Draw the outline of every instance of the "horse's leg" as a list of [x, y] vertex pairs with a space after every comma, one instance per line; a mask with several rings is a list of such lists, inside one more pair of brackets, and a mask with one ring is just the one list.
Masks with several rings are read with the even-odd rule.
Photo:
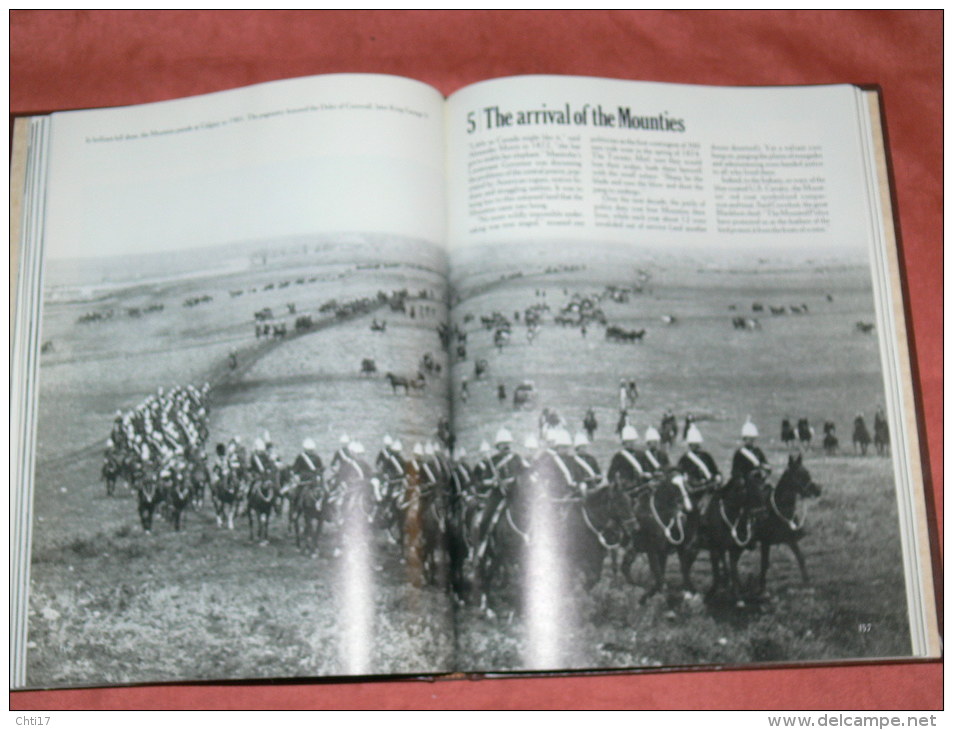
[[742, 552], [740, 549], [733, 548], [728, 551], [729, 571], [729, 582], [732, 599], [736, 601], [736, 607], [743, 608], [745, 603], [741, 596], [741, 582], [738, 567]]
[[662, 589], [664, 583], [663, 564], [662, 558], [655, 550], [647, 550], [647, 555], [653, 579], [653, 583], [650, 589], [644, 594], [640, 600], [640, 605], [644, 605], [648, 600]]
[[709, 551], [712, 576], [712, 584], [709, 590], [709, 596], [715, 596], [720, 588], [722, 581], [722, 570], [723, 566], [722, 562], [724, 558], [724, 551], [720, 548], [710, 548]]
[[697, 555], [697, 550], [693, 543], [689, 545], [683, 545], [678, 552], [678, 556], [682, 578], [683, 590], [689, 594], [694, 595], [696, 591], [691, 575], [692, 568]]
[[803, 555], [796, 540], [791, 541], [786, 543], [790, 548], [796, 559], [800, 570], [802, 581], [806, 586], [810, 581], [805, 560]]
[[631, 568], [637, 556], [637, 553], [634, 548], [629, 548], [625, 550], [621, 563], [620, 569], [623, 576], [630, 584], [635, 585], [636, 583], [631, 573]]
[[760, 563], [759, 586], [759, 590], [762, 594], [766, 589], [766, 578], [769, 568], [771, 544], [768, 540], [762, 540], [760, 547]]

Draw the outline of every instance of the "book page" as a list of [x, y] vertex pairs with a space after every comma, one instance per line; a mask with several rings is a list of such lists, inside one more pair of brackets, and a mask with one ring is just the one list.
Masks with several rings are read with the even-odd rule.
[[296, 80], [141, 107], [53, 115], [40, 275], [18, 306], [40, 312], [34, 397], [25, 408], [37, 422], [24, 459], [32, 509], [20, 544], [31, 545], [18, 602], [22, 633], [15, 635], [15, 686], [46, 687], [215, 679], [443, 672], [452, 669], [453, 638], [441, 536], [442, 496], [434, 490], [443, 465], [449, 412], [442, 340], [447, 316], [443, 134], [443, 100], [433, 88], [397, 77], [343, 75]]
[[449, 238], [452, 288], [454, 427], [461, 463], [455, 501], [461, 541], [459, 643], [464, 669], [481, 671], [713, 665], [921, 656], [937, 651], [922, 639], [920, 579], [910, 565], [909, 495], [923, 487], [909, 463], [908, 415], [914, 408], [900, 379], [881, 253], [886, 248], [864, 106], [855, 87], [729, 89], [559, 77], [524, 77], [470, 86], [448, 99]]

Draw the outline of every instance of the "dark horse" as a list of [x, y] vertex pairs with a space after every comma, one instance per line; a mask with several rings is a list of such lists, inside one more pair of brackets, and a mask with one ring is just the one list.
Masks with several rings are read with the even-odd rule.
[[698, 521], [692, 518], [693, 505], [681, 474], [673, 473], [656, 478], [636, 491], [628, 543], [622, 565], [622, 572], [631, 583], [635, 583], [630, 571], [632, 565], [638, 553], [646, 553], [653, 579], [653, 585], [639, 600], [643, 604], [656, 594], [663, 591], [667, 559], [669, 554], [676, 552], [679, 558], [684, 590], [693, 595], [696, 591], [690, 575], [697, 551]]
[[852, 438], [855, 454], [859, 446], [862, 455], [866, 455], [869, 446], [871, 442], [871, 438], [862, 414], [858, 414], [854, 421], [854, 428]]
[[222, 469], [217, 464], [214, 470], [215, 477], [212, 483], [211, 490], [212, 501], [216, 516], [216, 520], [219, 527], [225, 526], [229, 529], [234, 529], [234, 521], [236, 516], [241, 495], [241, 479], [237, 470]]
[[116, 483], [123, 471], [121, 462], [114, 453], [110, 452], [104, 458], [101, 474], [103, 480], [105, 484], [107, 496], [114, 496]]
[[398, 376], [388, 371], [385, 376], [396, 395], [398, 387], [403, 387], [405, 394], [409, 394], [411, 389], [419, 390], [423, 388], [425, 384], [425, 379], [422, 373], [418, 372], [417, 377], [411, 378], [404, 376]]
[[589, 440], [592, 441], [595, 433], [598, 427], [598, 423], [595, 412], [591, 407], [586, 412], [583, 422], [583, 427]]
[[191, 459], [188, 463], [185, 476], [183, 480], [187, 480], [192, 502], [196, 508], [201, 508], [204, 504], [206, 490], [210, 484], [210, 474], [204, 458], [197, 456]]
[[744, 607], [738, 570], [738, 563], [744, 550], [752, 548], [756, 545], [755, 524], [764, 512], [764, 494], [765, 472], [760, 469], [753, 469], [744, 479], [734, 477], [722, 488], [714, 493], [702, 517], [701, 523], [704, 545], [710, 552], [713, 580], [709, 596], [715, 596], [722, 587], [722, 582], [726, 580], [729, 594], [739, 607]]
[[807, 584], [809, 579], [804, 558], [797, 543], [804, 534], [804, 516], [797, 514], [797, 498], [818, 497], [821, 493], [821, 487], [812, 481], [810, 474], [803, 464], [802, 455], [790, 456], [787, 468], [781, 476], [776, 486], [766, 485], [765, 503], [766, 509], [762, 518], [757, 522], [755, 534], [761, 548], [760, 591], [764, 591], [769, 564], [771, 545], [782, 544], [787, 545], [797, 560], [803, 582]]
[[163, 498], [162, 491], [155, 478], [147, 476], [137, 482], [138, 506], [138, 513], [144, 530], [147, 534], [151, 534], [153, 518], [156, 510]]
[[874, 426], [874, 442], [878, 455], [885, 455], [889, 449], [890, 440], [889, 435], [889, 427], [885, 416], [882, 411], [878, 411], [875, 415]]
[[268, 528], [272, 512], [277, 512], [280, 497], [279, 486], [279, 476], [277, 470], [271, 470], [254, 478], [250, 485], [247, 497], [247, 510], [249, 523], [250, 539], [255, 540], [257, 534], [257, 539], [263, 544], [268, 542]]
[[322, 527], [325, 517], [325, 509], [327, 502], [327, 495], [322, 479], [318, 478], [301, 484], [294, 496], [290, 507], [291, 517], [295, 535], [296, 546], [303, 549], [310, 555], [316, 555], [319, 550], [319, 540]]
[[470, 516], [473, 532], [473, 548], [470, 554], [473, 598], [478, 601], [481, 608], [492, 613], [489, 603], [489, 595], [502, 595], [503, 591], [517, 576], [522, 557], [530, 542], [528, 492], [529, 476], [520, 460], [514, 457], [500, 466], [489, 466], [484, 479], [493, 482], [481, 504]]
[[169, 480], [166, 488], [167, 492], [167, 502], [169, 507], [169, 511], [168, 515], [174, 529], [177, 531], [181, 530], [184, 510], [189, 505], [192, 494], [189, 482], [184, 474], [173, 474]]

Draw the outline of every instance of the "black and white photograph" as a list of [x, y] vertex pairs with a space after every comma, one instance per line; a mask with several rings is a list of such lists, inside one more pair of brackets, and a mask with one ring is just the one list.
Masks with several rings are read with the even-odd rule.
[[878, 348], [867, 324], [875, 316], [867, 263], [861, 251], [807, 258], [794, 251], [705, 255], [697, 251], [554, 242], [477, 249], [453, 269], [454, 329], [466, 344], [467, 359], [457, 358], [453, 368], [458, 453], [460, 536], [466, 547], [462, 591], [468, 607], [458, 625], [463, 656], [480, 669], [720, 664], [900, 655], [910, 644], [891, 453]]
[[34, 509], [29, 678], [37, 684], [110, 683], [151, 680], [430, 672], [451, 667], [452, 627], [438, 543], [445, 507], [437, 479], [446, 463], [445, 359], [439, 335], [447, 311], [443, 251], [419, 242], [353, 237], [191, 250], [187, 254], [69, 262], [70, 283], [59, 279], [55, 260], [47, 270], [40, 385]]

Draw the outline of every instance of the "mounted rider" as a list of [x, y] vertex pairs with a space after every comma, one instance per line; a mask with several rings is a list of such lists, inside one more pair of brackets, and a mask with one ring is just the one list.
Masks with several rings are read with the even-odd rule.
[[568, 501], [579, 496], [585, 489], [584, 482], [589, 473], [573, 452], [573, 441], [566, 429], [558, 427], [551, 430], [552, 447], [544, 450], [537, 460], [533, 468], [533, 476], [548, 498], [558, 501]]
[[584, 432], [578, 432], [573, 439], [573, 446], [575, 450], [574, 458], [581, 468], [583, 473], [582, 484], [583, 488], [587, 491], [597, 488], [602, 482], [602, 473], [597, 460], [593, 455], [588, 452], [589, 440]]
[[338, 476], [342, 463], [347, 461], [349, 457], [348, 446], [351, 440], [347, 433], [343, 433], [339, 439], [340, 446], [333, 454], [329, 463], [329, 467], [331, 474], [329, 482], [337, 482]]
[[759, 435], [757, 427], [748, 416], [741, 429], [742, 446], [738, 448], [733, 456], [731, 478], [744, 482], [750, 473], [757, 469], [761, 469], [766, 477], [771, 471], [770, 465], [762, 450], [755, 444]]
[[644, 463], [649, 467], [652, 472], [661, 473], [667, 470], [671, 467], [671, 463], [668, 454], [661, 446], [661, 435], [655, 428], [650, 426], [647, 429], [644, 436], [646, 445], [646, 449], [642, 453]]
[[638, 439], [638, 433], [632, 425], [627, 425], [622, 428], [621, 435], [622, 448], [612, 457], [607, 474], [607, 481], [620, 487], [627, 493], [634, 494], [651, 479], [651, 472], [647, 470], [647, 466], [637, 447]]
[[292, 516], [301, 498], [302, 493], [307, 489], [312, 489], [323, 486], [323, 478], [324, 468], [323, 463], [316, 450], [316, 445], [313, 439], [305, 438], [302, 443], [302, 452], [298, 454], [291, 467], [291, 471], [294, 476], [294, 484], [290, 498], [292, 508], [291, 512]]
[[489, 489], [496, 488], [507, 492], [515, 487], [517, 476], [525, 469], [525, 464], [519, 455], [512, 451], [513, 437], [508, 429], [503, 427], [498, 430], [494, 440], [496, 451], [487, 461], [487, 472], [483, 476], [484, 483]]
[[253, 444], [253, 451], [249, 458], [248, 469], [251, 479], [251, 486], [259, 485], [266, 480], [272, 479], [277, 473], [278, 467], [273, 460], [267, 449], [264, 439], [258, 437]]
[[402, 493], [401, 486], [406, 478], [406, 463], [402, 456], [402, 442], [398, 439], [391, 439], [389, 435], [385, 435], [384, 442], [385, 446], [379, 453], [375, 461], [376, 470], [381, 479], [382, 493], [378, 499], [393, 499]]
[[695, 510], [699, 510], [699, 504], [706, 493], [719, 488], [722, 484], [723, 478], [713, 457], [702, 448], [703, 438], [699, 429], [693, 423], [687, 435], [688, 451], [682, 456], [677, 465], [677, 469], [686, 476], [686, 486]]

